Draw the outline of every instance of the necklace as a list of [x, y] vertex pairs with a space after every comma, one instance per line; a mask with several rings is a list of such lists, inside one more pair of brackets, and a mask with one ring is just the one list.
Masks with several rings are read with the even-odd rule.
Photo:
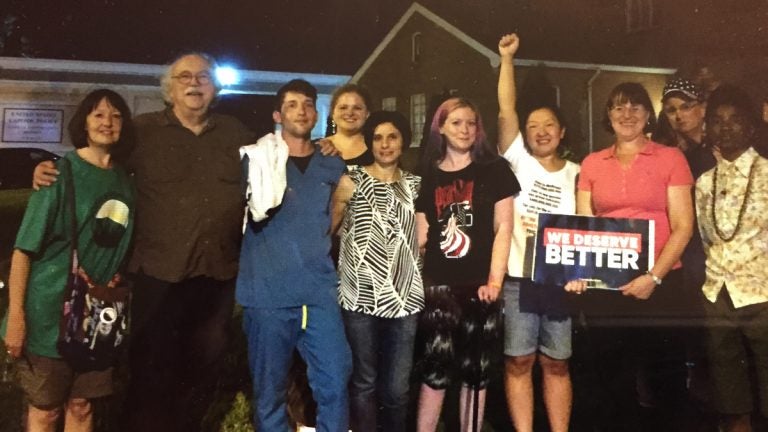
[[716, 196], [718, 172], [718, 166], [715, 167], [712, 188], [712, 206], [712, 220], [715, 231], [719, 238], [725, 242], [730, 242], [737, 234], [741, 226], [742, 220], [749, 198], [754, 175], [754, 168], [757, 158], [755, 158], [750, 166], [745, 194], [738, 214], [736, 225], [731, 235], [729, 236], [724, 235], [718, 226], [716, 206]]

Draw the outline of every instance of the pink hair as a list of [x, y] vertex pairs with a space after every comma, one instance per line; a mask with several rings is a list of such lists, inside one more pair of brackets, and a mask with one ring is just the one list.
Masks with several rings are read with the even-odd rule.
[[440, 133], [440, 129], [444, 124], [449, 114], [459, 108], [469, 108], [475, 113], [477, 126], [476, 138], [471, 151], [471, 156], [473, 161], [483, 161], [494, 155], [493, 150], [495, 149], [490, 149], [491, 154], [485, 154], [490, 152], [486, 141], [486, 133], [484, 129], [481, 116], [476, 106], [467, 99], [459, 97], [454, 97], [445, 101], [437, 108], [431, 122], [429, 136], [426, 145], [423, 162], [426, 163], [425, 167], [433, 164], [445, 157], [446, 147], [445, 137]]

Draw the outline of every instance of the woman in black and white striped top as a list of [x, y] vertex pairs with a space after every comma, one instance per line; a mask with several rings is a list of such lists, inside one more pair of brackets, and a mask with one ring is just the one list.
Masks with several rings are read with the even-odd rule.
[[333, 228], [341, 226], [341, 248], [339, 262], [340, 285], [339, 298], [354, 361], [350, 389], [352, 431], [377, 431], [377, 423], [384, 430], [405, 430], [409, 383], [418, 315], [424, 305], [424, 299], [415, 226], [414, 204], [420, 187], [420, 178], [399, 168], [400, 156], [410, 143], [411, 134], [408, 122], [400, 113], [381, 111], [371, 114], [363, 128], [365, 143], [373, 153], [374, 161], [371, 165], [357, 167], [341, 178], [333, 200]]

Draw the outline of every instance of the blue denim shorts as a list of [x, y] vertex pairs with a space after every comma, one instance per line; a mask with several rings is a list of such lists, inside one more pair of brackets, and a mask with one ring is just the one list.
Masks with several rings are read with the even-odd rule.
[[504, 353], [508, 356], [522, 356], [531, 354], [538, 351], [553, 359], [560, 360], [565, 360], [571, 357], [571, 321], [570, 317], [551, 319], [546, 315], [532, 313], [520, 312], [519, 301], [520, 283], [514, 280], [506, 279], [504, 285]]

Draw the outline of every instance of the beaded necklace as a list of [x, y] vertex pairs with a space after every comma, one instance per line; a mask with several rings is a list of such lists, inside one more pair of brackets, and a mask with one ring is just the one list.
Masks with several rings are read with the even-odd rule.
[[718, 226], [717, 218], [716, 203], [717, 180], [718, 176], [718, 166], [715, 167], [712, 188], [712, 220], [715, 231], [719, 238], [725, 242], [730, 242], [737, 234], [741, 226], [742, 220], [750, 195], [754, 175], [754, 168], [757, 158], [755, 158], [750, 166], [747, 184], [745, 194], [738, 214], [736, 226], [730, 236], [725, 236]]

